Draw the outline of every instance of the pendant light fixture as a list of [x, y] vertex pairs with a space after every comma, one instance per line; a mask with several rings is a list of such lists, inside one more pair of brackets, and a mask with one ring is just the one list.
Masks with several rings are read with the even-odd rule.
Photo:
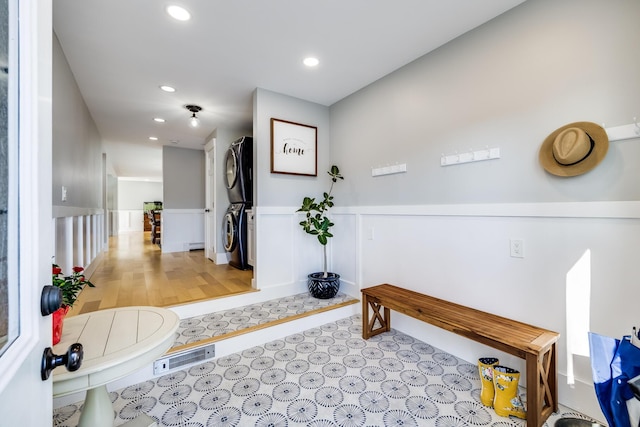
[[197, 113], [201, 111], [203, 109], [199, 106], [195, 105], [185, 105], [185, 108], [190, 111], [192, 115], [189, 122], [192, 127], [198, 127], [199, 125], [199, 120], [197, 116]]

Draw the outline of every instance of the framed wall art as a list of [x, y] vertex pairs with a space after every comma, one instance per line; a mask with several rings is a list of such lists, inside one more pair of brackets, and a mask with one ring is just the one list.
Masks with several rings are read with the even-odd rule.
[[296, 175], [317, 176], [317, 127], [271, 118], [271, 172]]

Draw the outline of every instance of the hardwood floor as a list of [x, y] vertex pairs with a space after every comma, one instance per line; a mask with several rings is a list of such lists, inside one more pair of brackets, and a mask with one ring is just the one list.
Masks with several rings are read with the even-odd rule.
[[90, 278], [95, 288], [85, 287], [69, 315], [75, 315], [109, 308], [140, 305], [166, 307], [253, 291], [251, 286], [252, 270], [242, 271], [226, 265], [217, 265], [205, 257], [203, 250], [163, 254], [158, 246], [151, 243], [150, 232], [138, 232], [110, 237], [109, 251], [104, 254], [99, 266]]

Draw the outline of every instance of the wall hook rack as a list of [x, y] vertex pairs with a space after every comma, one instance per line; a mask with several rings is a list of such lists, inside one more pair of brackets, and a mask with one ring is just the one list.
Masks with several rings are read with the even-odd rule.
[[633, 119], [633, 123], [614, 127], [606, 128], [603, 123], [603, 127], [607, 133], [610, 142], [631, 139], [636, 138], [640, 138], [640, 124], [638, 124], [636, 116]]
[[491, 160], [500, 158], [500, 148], [489, 148], [488, 146], [484, 149], [474, 151], [470, 150], [467, 152], [448, 154], [449, 155], [441, 154], [441, 166], [446, 166], [480, 161]]
[[371, 172], [372, 170], [372, 176], [374, 177], [378, 176], [395, 174], [402, 173], [407, 173], [407, 164], [405, 163], [400, 164], [396, 163], [397, 164], [377, 167], [372, 167]]

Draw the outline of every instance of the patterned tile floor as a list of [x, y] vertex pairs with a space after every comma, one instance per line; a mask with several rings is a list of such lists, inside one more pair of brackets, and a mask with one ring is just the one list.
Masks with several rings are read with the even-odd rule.
[[341, 292], [331, 299], [321, 299], [313, 298], [308, 292], [294, 295], [224, 311], [183, 319], [180, 323], [173, 348], [207, 339], [278, 320], [351, 301], [358, 300]]
[[[461, 360], [426, 343], [394, 330], [374, 337], [366, 341], [361, 338], [361, 317], [356, 315], [198, 365], [110, 393], [116, 413], [115, 426], [144, 413], [156, 419], [160, 426], [204, 427], [223, 426], [302, 426], [313, 427], [434, 426], [438, 427], [487, 426], [505, 427], [527, 425], [523, 420], [500, 417], [479, 403], [480, 383], [476, 364]], [[77, 426], [82, 402], [55, 409], [53, 423], [57, 427]], [[552, 416], [545, 425], [550, 427], [562, 416], [586, 418], [561, 406], [560, 412]]]

